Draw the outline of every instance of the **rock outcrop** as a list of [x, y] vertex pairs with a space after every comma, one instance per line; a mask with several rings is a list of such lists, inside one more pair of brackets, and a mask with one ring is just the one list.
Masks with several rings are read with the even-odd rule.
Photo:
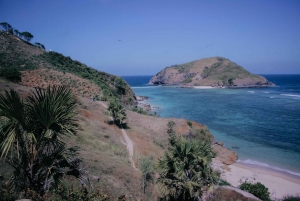
[[231, 61], [225, 58], [219, 57], [214, 57], [210, 58], [207, 58], [179, 65], [174, 65], [166, 68], [158, 73], [150, 80], [149, 85], [164, 85], [185, 86], [187, 87], [198, 86], [229, 87], [255, 87], [270, 86], [275, 84], [270, 82], [264, 77], [252, 74], [246, 70], [242, 67]]

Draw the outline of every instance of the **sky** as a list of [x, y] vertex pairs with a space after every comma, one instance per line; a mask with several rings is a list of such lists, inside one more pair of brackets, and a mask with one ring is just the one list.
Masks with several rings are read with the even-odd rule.
[[21, 32], [26, 31], [30, 32], [34, 37], [31, 42], [40, 42], [48, 49], [61, 53], [96, 69], [116, 75], [153, 75], [168, 66], [185, 63], [207, 57], [220, 56], [227, 58], [243, 67], [252, 73], [259, 74], [300, 74], [300, 0], [160, 0], [0, 0], [0, 22], [7, 22], [14, 28]]

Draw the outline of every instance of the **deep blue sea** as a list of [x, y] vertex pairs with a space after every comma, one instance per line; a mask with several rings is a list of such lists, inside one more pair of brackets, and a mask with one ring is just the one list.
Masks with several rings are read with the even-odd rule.
[[276, 84], [276, 87], [233, 89], [222, 89], [218, 88], [208, 89], [178, 88], [174, 87], [152, 86], [147, 85], [152, 76], [125, 76], [123, 77], [132, 88], [136, 95], [149, 96], [148, 104], [160, 107], [156, 112], [162, 117], [172, 117], [189, 119], [207, 125], [209, 129], [213, 134], [217, 141], [222, 141], [226, 147], [235, 151], [239, 154], [239, 162], [254, 164], [298, 175], [300, 176], [300, 75], [263, 75], [270, 81]]

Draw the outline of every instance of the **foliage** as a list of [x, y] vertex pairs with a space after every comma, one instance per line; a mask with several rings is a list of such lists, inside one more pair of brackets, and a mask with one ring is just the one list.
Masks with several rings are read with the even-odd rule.
[[191, 128], [193, 127], [192, 122], [191, 121], [187, 121], [188, 126]]
[[141, 159], [141, 163], [140, 167], [142, 174], [142, 180], [143, 192], [145, 193], [146, 188], [149, 181], [152, 179], [154, 171], [153, 157], [149, 156], [151, 157], [146, 157]]
[[26, 32], [22, 32], [22, 36], [24, 37], [27, 42], [31, 42], [30, 41], [33, 37], [33, 36], [30, 32], [24, 31]]
[[282, 201], [300, 201], [300, 196], [299, 195], [297, 196], [285, 196]]
[[80, 161], [76, 156], [77, 148], [75, 147], [67, 148], [66, 143], [62, 140], [68, 135], [75, 135], [78, 125], [75, 119], [77, 104], [70, 90], [65, 87], [49, 87], [45, 90], [37, 89], [24, 100], [23, 100], [15, 90], [5, 91], [5, 95], [0, 95], [0, 118], [1, 122], [0, 133], [0, 145], [1, 157], [5, 157], [7, 163], [14, 169], [14, 173], [9, 182], [15, 190], [19, 192], [28, 190], [33, 191], [42, 196], [48, 191], [62, 182], [64, 177], [68, 175], [74, 176], [83, 182], [84, 178], [84, 171], [79, 167]]
[[231, 186], [231, 184], [225, 180], [221, 179], [219, 181], [219, 186]]
[[122, 95], [125, 94], [126, 84], [122, 77], [117, 76], [115, 79], [115, 86], [117, 90], [118, 93]]
[[136, 107], [132, 109], [133, 111], [138, 113], [141, 114], [145, 115], [149, 115], [150, 114], [146, 111], [142, 109], [144, 108]]
[[177, 136], [173, 137], [173, 133], [169, 139], [170, 147], [163, 157], [158, 160], [157, 169], [159, 173], [159, 177], [156, 182], [157, 186], [163, 197], [163, 200], [196, 200], [200, 198], [204, 192], [209, 191], [214, 184], [217, 184], [218, 174], [211, 169], [210, 165], [213, 154], [210, 144], [206, 142], [200, 143], [193, 140], [189, 141], [182, 137]]
[[8, 32], [10, 32], [8, 31], [12, 29], [12, 26], [6, 22], [2, 22], [1, 24], [0, 22], [0, 26], [2, 26], [5, 31]]
[[259, 182], [253, 184], [249, 182], [245, 181], [238, 187], [242, 190], [244, 190], [254, 195], [264, 201], [271, 201], [270, 197], [270, 193], [268, 192], [268, 188], [267, 188], [262, 184]]
[[40, 48], [45, 49], [45, 46], [42, 44], [38, 42], [36, 42], [35, 45]]
[[103, 91], [103, 95], [100, 100], [106, 101], [110, 99], [110, 98], [114, 98], [119, 100], [125, 104], [131, 104], [135, 101], [132, 99], [126, 99], [121, 96], [124, 95], [133, 96], [133, 92], [129, 88], [125, 81], [121, 77], [117, 78], [116, 77], [104, 72], [98, 71], [70, 58], [56, 52], [53, 51], [49, 52], [45, 52], [36, 58], [50, 64], [57, 70], [71, 73], [79, 77], [86, 79], [99, 86]]
[[174, 68], [178, 70], [180, 72], [178, 73], [188, 72], [189, 72], [189, 71], [193, 66], [195, 63], [195, 61], [191, 61], [193, 62], [189, 62], [184, 64], [178, 65], [173, 65], [169, 67]]
[[126, 123], [127, 117], [124, 107], [115, 99], [111, 99], [108, 106], [107, 110], [109, 115], [112, 116], [113, 119], [115, 124], [120, 126]]
[[14, 82], [18, 82], [21, 81], [21, 74], [18, 69], [19, 68], [13, 67], [3, 67], [1, 68], [0, 69], [0, 77], [2, 77]]

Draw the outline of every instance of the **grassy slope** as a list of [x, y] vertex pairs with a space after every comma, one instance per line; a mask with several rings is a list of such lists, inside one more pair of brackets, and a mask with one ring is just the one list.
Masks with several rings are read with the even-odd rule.
[[[80, 149], [80, 156], [90, 173], [91, 180], [95, 189], [99, 189], [103, 192], [116, 196], [124, 194], [128, 197], [138, 198], [146, 200], [152, 200], [159, 194], [154, 187], [153, 183], [147, 187], [145, 196], [142, 192], [141, 187], [141, 171], [133, 169], [129, 161], [128, 154], [125, 146], [122, 142], [122, 133], [118, 127], [110, 124], [110, 117], [106, 114], [106, 110], [99, 102], [88, 99], [90, 98], [78, 97], [79, 105], [77, 118], [81, 126], [81, 129], [76, 136], [66, 139], [72, 146], [78, 146]], [[139, 169], [140, 161], [144, 157], [152, 155], [156, 159], [162, 155], [167, 148], [167, 140], [168, 136], [166, 132], [168, 122], [173, 121], [176, 123], [174, 128], [177, 133], [182, 134], [194, 134], [199, 139], [213, 140], [213, 137], [208, 130], [206, 126], [193, 122], [193, 128], [188, 127], [186, 119], [174, 119], [164, 118], [142, 115], [131, 111], [127, 111], [129, 123], [126, 131], [128, 135], [134, 143], [134, 162]], [[24, 98], [33, 88], [8, 82], [0, 79], [0, 93], [11, 88], [16, 89]], [[0, 163], [1, 173], [7, 178], [10, 171], [8, 166]], [[99, 177], [99, 181], [92, 179]], [[76, 185], [79, 182], [71, 182]]]
[[[75, 79], [83, 79], [95, 86], [88, 85], [87, 85], [80, 95], [87, 97], [96, 91], [90, 91], [89, 87], [95, 88], [96, 84], [98, 92], [102, 91], [105, 89], [109, 90], [111, 94], [121, 100], [125, 105], [133, 105], [135, 99], [134, 94], [129, 85], [125, 82], [125, 95], [120, 95], [115, 88], [114, 83], [116, 76], [104, 72], [98, 71], [68, 57], [56, 52], [48, 52], [23, 41], [19, 38], [15, 36], [2, 31], [0, 31], [0, 67], [16, 67], [23, 71], [27, 71], [39, 69], [48, 69], [53, 71], [48, 71], [46, 75], [49, 81], [51, 75], [49, 72], [53, 73], [52, 78], [57, 75], [56, 71], [73, 74], [73, 75], [79, 77]], [[33, 76], [29, 79], [36, 83], [36, 86], [41, 87], [42, 83], [48, 83], [44, 80], [35, 80]], [[22, 73], [22, 80], [29, 80], [28, 76], [35, 73]], [[69, 83], [69, 87], [76, 89], [78, 87], [73, 82]], [[102, 93], [98, 94], [93, 94], [101, 96]], [[29, 82], [25, 82], [22, 84], [26, 84]], [[85, 90], [87, 94], [83, 93]], [[56, 84], [62, 83], [60, 82]]]

